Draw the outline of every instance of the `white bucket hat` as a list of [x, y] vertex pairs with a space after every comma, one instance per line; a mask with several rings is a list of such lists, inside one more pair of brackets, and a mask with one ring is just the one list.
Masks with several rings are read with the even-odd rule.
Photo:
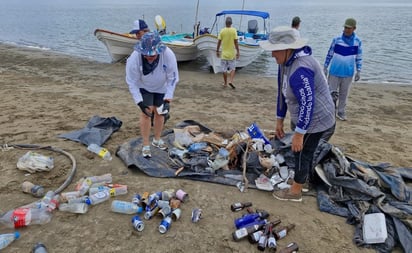
[[292, 28], [288, 26], [280, 26], [275, 28], [270, 32], [268, 40], [260, 41], [259, 43], [260, 47], [267, 51], [276, 51], [288, 49], [296, 49], [301, 48], [306, 45], [308, 40], [298, 37]]

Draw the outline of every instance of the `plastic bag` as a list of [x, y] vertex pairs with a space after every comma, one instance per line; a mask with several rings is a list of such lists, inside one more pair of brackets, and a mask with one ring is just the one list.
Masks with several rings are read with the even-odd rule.
[[31, 173], [34, 173], [38, 171], [49, 171], [54, 168], [54, 158], [52, 157], [42, 155], [32, 151], [30, 151], [21, 157], [20, 157], [17, 163], [17, 168], [21, 170], [25, 170]]

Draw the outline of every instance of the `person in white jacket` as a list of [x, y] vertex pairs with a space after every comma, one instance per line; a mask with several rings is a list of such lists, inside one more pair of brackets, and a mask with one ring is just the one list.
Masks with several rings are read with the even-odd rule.
[[143, 140], [142, 155], [146, 158], [151, 157], [150, 143], [151, 123], [151, 118], [153, 118], [154, 137], [152, 141], [152, 145], [163, 150], [167, 149], [167, 146], [161, 138], [161, 134], [163, 130], [166, 115], [168, 115], [170, 108], [169, 104], [173, 98], [175, 89], [179, 79], [177, 63], [175, 55], [171, 49], [164, 45], [161, 41], [160, 35], [156, 32], [147, 32], [142, 38], [134, 47], [134, 51], [127, 60], [126, 67], [126, 81], [134, 101], [140, 108], [142, 112], [140, 115], [140, 130]]

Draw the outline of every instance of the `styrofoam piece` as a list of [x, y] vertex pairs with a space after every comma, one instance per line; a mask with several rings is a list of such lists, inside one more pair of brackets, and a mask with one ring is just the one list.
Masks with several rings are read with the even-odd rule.
[[381, 243], [385, 242], [387, 238], [387, 231], [385, 219], [385, 215], [382, 213], [374, 213], [370, 214], [366, 214], [364, 217], [363, 228], [363, 236], [364, 242], [368, 244]]

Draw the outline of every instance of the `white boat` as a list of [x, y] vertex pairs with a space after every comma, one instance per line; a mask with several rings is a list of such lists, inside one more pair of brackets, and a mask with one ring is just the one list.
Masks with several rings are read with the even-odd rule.
[[[122, 62], [126, 60], [129, 55], [133, 52], [133, 47], [139, 40], [133, 36], [126, 33], [122, 34], [102, 29], [96, 29], [94, 33], [97, 39], [101, 41], [105, 46], [113, 62]], [[177, 34], [169, 34], [161, 35], [162, 40], [175, 54], [176, 58], [178, 62], [190, 61], [194, 60], [198, 57], [198, 53], [197, 48], [194, 44], [191, 34], [185, 33], [179, 33]]]
[[[241, 68], [250, 64], [258, 58], [263, 53], [263, 49], [259, 47], [258, 42], [261, 40], [266, 40], [267, 38], [269, 27], [269, 13], [261, 11], [243, 10], [225, 10], [216, 14], [215, 20], [209, 34], [198, 35], [194, 40], [194, 42], [201, 54], [206, 58], [214, 73], [221, 72], [220, 59], [216, 54], [216, 50], [218, 41], [218, 34], [224, 26], [225, 15], [231, 16], [233, 21], [238, 15], [239, 24], [235, 24], [234, 20], [232, 26], [238, 28], [238, 38], [240, 55], [236, 62], [236, 67]], [[248, 26], [246, 30], [242, 30], [242, 26], [241, 24], [243, 17], [248, 18]], [[263, 25], [263, 29], [259, 32], [258, 25], [259, 21], [254, 18], [257, 17], [262, 19], [260, 21]], [[219, 25], [223, 25], [220, 28]]]

